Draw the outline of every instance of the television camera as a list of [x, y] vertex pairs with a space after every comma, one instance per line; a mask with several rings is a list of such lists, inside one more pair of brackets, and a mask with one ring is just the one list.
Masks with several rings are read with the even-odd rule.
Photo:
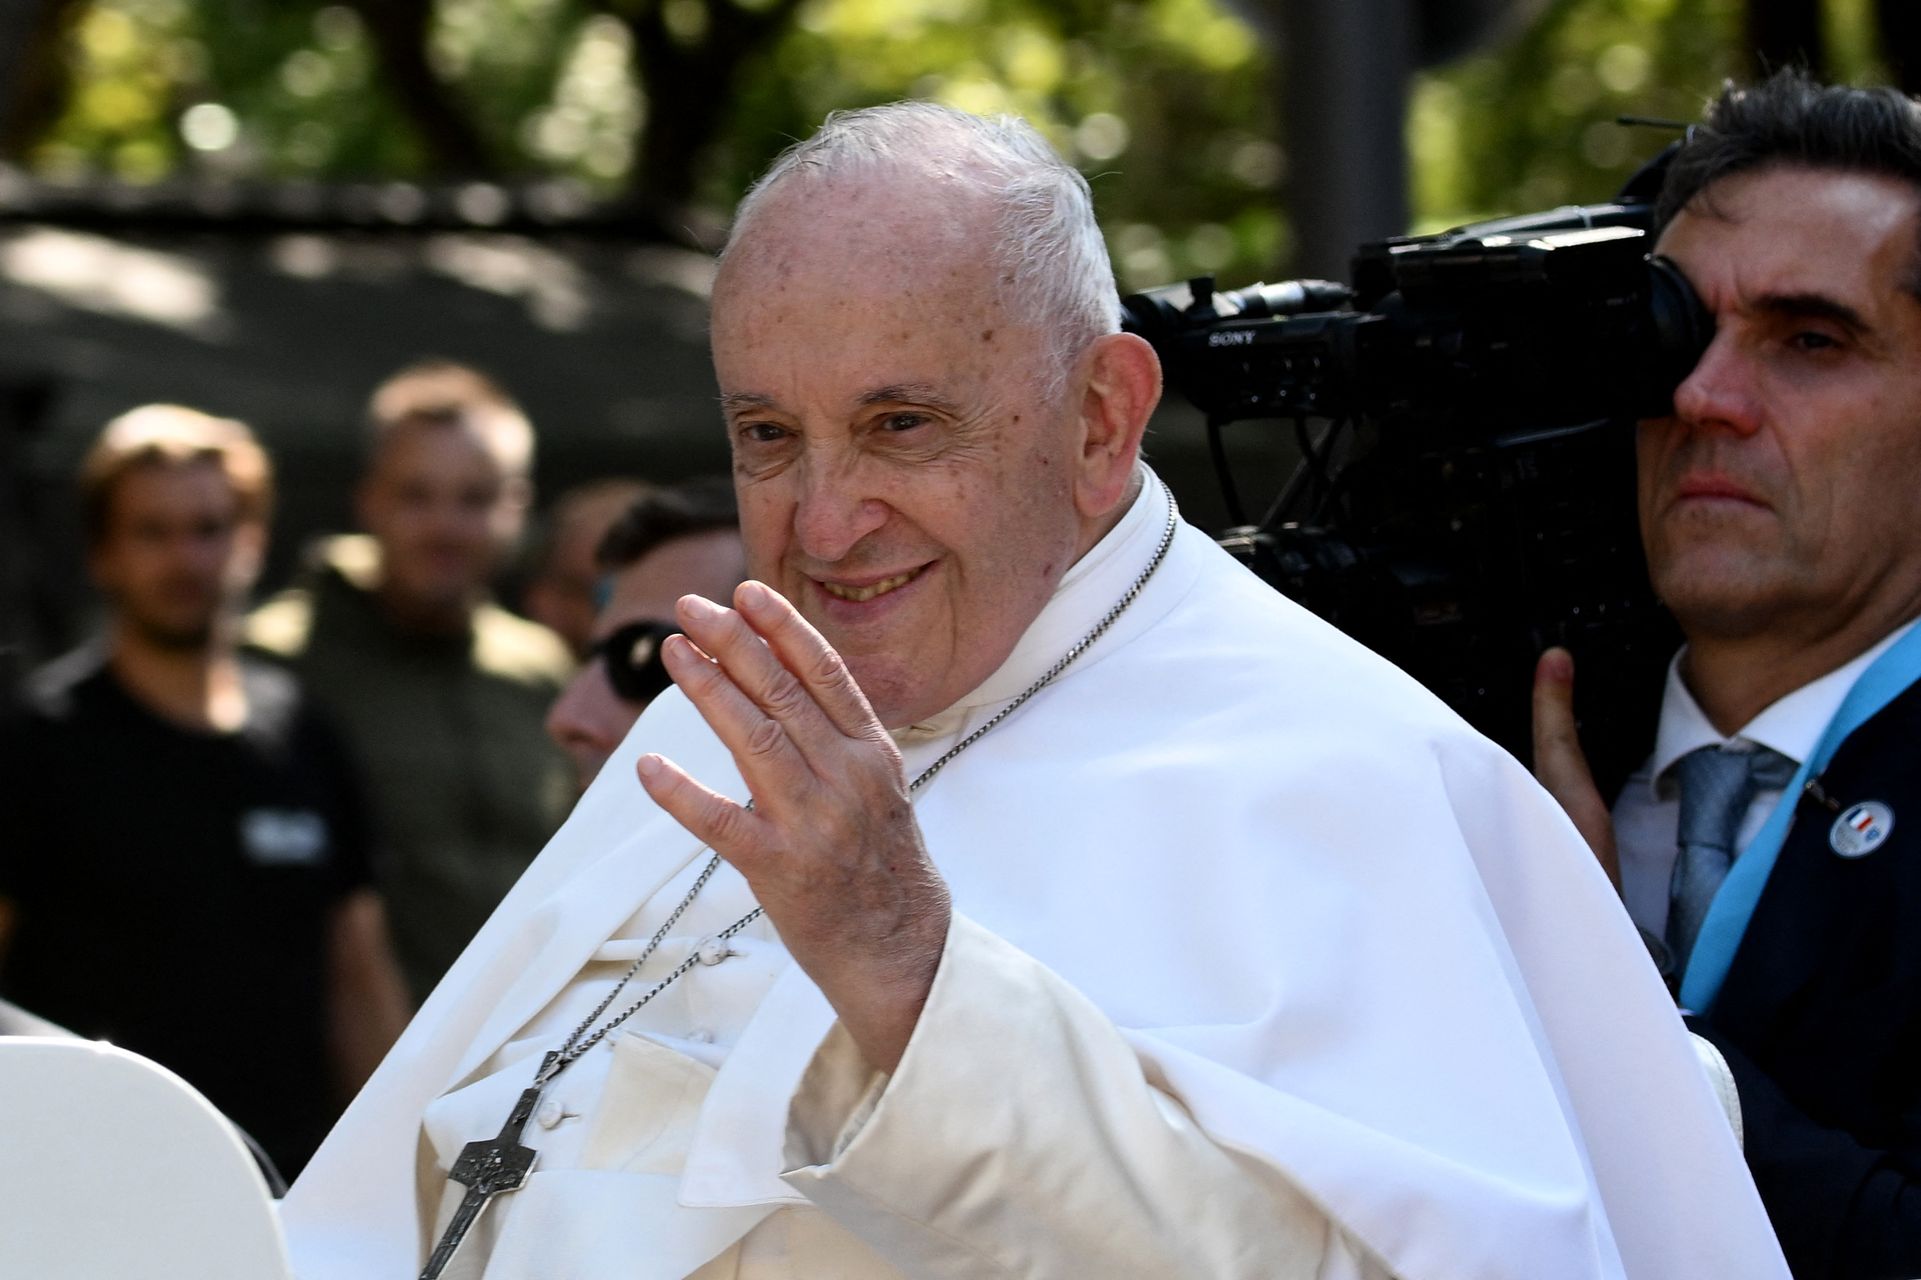
[[[1663, 414], [1712, 335], [1712, 319], [1676, 268], [1647, 251], [1658, 166], [1650, 166], [1612, 203], [1569, 207], [1362, 246], [1352, 263], [1352, 286], [1308, 279], [1219, 293], [1207, 277], [1125, 298], [1125, 325], [1155, 345], [1171, 383], [1207, 415], [1209, 442], [1232, 521], [1220, 540], [1274, 586], [1397, 663], [1524, 761], [1530, 754], [1529, 683], [1534, 660], [1547, 645], [1566, 644], [1578, 658], [1577, 714], [1603, 787], [1625, 775], [1647, 749], [1665, 667], [1679, 637], [1648, 587], [1634, 510], [1633, 420]], [[1291, 420], [1301, 459], [1264, 514], [1250, 521], [1224, 439], [1230, 423]]]

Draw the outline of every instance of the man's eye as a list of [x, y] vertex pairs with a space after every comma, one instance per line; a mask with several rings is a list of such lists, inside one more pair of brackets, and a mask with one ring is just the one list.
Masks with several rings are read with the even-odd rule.
[[763, 422], [749, 422], [738, 427], [738, 434], [742, 440], [754, 443], [770, 443], [782, 439], [787, 433], [785, 429], [775, 424]]
[[925, 414], [913, 412], [899, 412], [888, 415], [883, 421], [884, 429], [893, 432], [909, 431], [926, 424], [929, 420]]
[[1838, 347], [1840, 343], [1833, 335], [1818, 331], [1799, 331], [1790, 338], [1790, 345], [1799, 351], [1810, 352], [1828, 350]]

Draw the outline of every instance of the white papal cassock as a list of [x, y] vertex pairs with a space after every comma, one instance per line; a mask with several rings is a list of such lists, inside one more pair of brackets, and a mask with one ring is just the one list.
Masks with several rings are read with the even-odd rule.
[[[764, 919], [734, 941], [735, 956], [691, 972], [551, 1085], [526, 1139], [543, 1153], [528, 1186], [493, 1202], [460, 1265], [491, 1280], [660, 1280], [780, 1277], [1402, 1277], [1425, 1280], [1786, 1275], [1730, 1133], [1639, 940], [1575, 831], [1520, 767], [1404, 676], [1257, 581], [1200, 533], [1183, 525], [1158, 573], [1110, 631], [1058, 679], [923, 788], [917, 816], [958, 912], [928, 1005], [893, 1076], [874, 1076]], [[651, 707], [566, 824], [450, 972], [291, 1191], [282, 1213], [301, 1280], [384, 1280], [415, 1275], [451, 1205], [444, 1173], [464, 1141], [493, 1135], [545, 1050], [556, 1047], [677, 904], [706, 854], [640, 790], [631, 768], [641, 750], [663, 752], [710, 786], [745, 798], [729, 754], [673, 691]], [[1000, 671], [940, 718], [897, 734], [910, 777], [1016, 696], [1094, 625], [1150, 561], [1168, 506], [1152, 478], [1121, 524], [1074, 568]], [[750, 905], [744, 882], [723, 868], [621, 1002]]]

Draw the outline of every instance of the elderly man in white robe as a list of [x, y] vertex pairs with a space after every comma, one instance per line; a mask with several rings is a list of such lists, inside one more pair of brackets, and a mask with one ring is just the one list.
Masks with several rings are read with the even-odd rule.
[[1500, 1278], [1775, 1276], [1786, 1274], [1726, 1123], [1660, 984], [1578, 836], [1522, 769], [1402, 675], [1268, 589], [1188, 525], [1138, 453], [1160, 380], [1152, 349], [1118, 330], [1116, 296], [1085, 183], [1021, 123], [906, 104], [838, 116], [779, 162], [741, 207], [715, 289], [712, 341], [753, 580], [724, 603], [685, 597], [664, 656], [679, 689], [656, 700], [551, 844], [436, 991], [285, 1202], [284, 1219], [302, 1280], [446, 1275], [587, 1280], [939, 1277]]

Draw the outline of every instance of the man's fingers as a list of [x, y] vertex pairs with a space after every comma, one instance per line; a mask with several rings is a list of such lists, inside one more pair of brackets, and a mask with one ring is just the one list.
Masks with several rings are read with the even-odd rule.
[[1533, 743], [1535, 776], [1570, 817], [1618, 889], [1620, 881], [1616, 845], [1609, 811], [1593, 780], [1591, 770], [1579, 740], [1573, 705], [1574, 660], [1567, 650], [1558, 647], [1547, 650], [1538, 661], [1533, 686]]
[[752, 862], [760, 844], [762, 821], [754, 812], [697, 782], [672, 762], [654, 753], [642, 754], [636, 762], [636, 774], [650, 798], [692, 834], [738, 867]]
[[1533, 687], [1533, 743], [1536, 775], [1546, 784], [1550, 774], [1558, 780], [1570, 776], [1591, 783], [1584, 753], [1580, 747], [1573, 705], [1573, 661], [1567, 649], [1549, 648], [1538, 660]]
[[732, 684], [766, 720], [775, 725], [816, 769], [828, 766], [824, 757], [840, 744], [841, 732], [798, 674], [790, 669], [741, 613], [691, 594], [677, 602], [677, 613], [688, 637], [709, 655]]
[[784, 669], [796, 675], [811, 694], [811, 699], [844, 736], [860, 739], [884, 737], [885, 732], [841, 657], [789, 601], [762, 583], [750, 580], [737, 587], [734, 600], [741, 614], [766, 641]]
[[702, 653], [689, 635], [668, 637], [662, 644], [661, 656], [664, 667], [734, 757], [751, 789], [759, 796], [804, 772], [811, 774], [804, 756], [782, 724], [764, 712], [722, 664]]

